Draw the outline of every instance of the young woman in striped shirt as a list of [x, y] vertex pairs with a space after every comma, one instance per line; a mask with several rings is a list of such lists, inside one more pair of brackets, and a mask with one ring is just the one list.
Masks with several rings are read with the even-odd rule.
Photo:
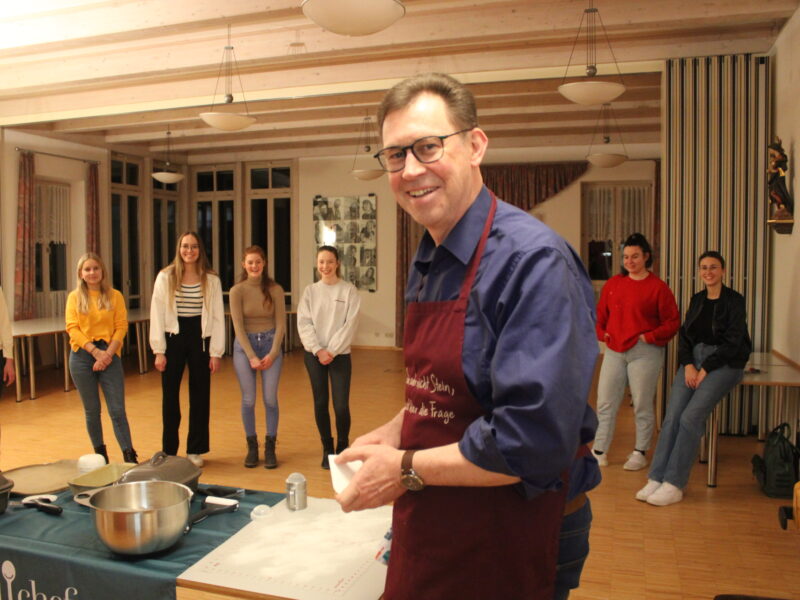
[[181, 418], [179, 391], [184, 368], [188, 363], [189, 375], [189, 428], [187, 440], [187, 457], [198, 467], [204, 463], [200, 455], [209, 452], [210, 375], [218, 370], [225, 342], [224, 309], [220, 279], [211, 268], [200, 238], [195, 232], [187, 232], [179, 236], [175, 258], [172, 263], [160, 271], [155, 282], [151, 305], [150, 343], [155, 356], [155, 368], [162, 373], [162, 414], [163, 422], [162, 449], [166, 454], [176, 455], [179, 447], [178, 432]]

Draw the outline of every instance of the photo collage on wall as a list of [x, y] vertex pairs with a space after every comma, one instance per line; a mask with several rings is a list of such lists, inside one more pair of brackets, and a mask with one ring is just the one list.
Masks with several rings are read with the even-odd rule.
[[[376, 242], [377, 220], [377, 198], [375, 194], [359, 196], [324, 197], [318, 196], [313, 199], [313, 217], [315, 229], [315, 249], [323, 245], [335, 246], [339, 252], [341, 267], [341, 278], [353, 284], [359, 289], [373, 291], [377, 290], [377, 246]], [[314, 272], [314, 281], [319, 281], [319, 275], [315, 267]]]

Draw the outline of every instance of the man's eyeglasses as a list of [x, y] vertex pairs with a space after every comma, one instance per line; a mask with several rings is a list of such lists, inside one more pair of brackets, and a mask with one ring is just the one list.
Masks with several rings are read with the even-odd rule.
[[426, 136], [418, 139], [406, 146], [392, 146], [379, 150], [374, 156], [379, 162], [384, 170], [391, 173], [404, 169], [407, 153], [409, 149], [419, 162], [426, 164], [432, 163], [441, 159], [444, 153], [444, 140], [448, 138], [474, 129], [474, 127], [469, 127], [444, 136]]

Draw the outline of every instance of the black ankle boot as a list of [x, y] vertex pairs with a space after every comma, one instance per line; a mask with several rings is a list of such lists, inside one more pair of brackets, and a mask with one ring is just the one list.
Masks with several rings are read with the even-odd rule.
[[136, 451], [132, 448], [128, 449], [123, 449], [123, 461], [126, 463], [131, 463], [138, 464], [137, 455]]
[[276, 436], [266, 436], [264, 448], [264, 468], [269, 469], [273, 469], [277, 467], [277, 462], [275, 450], [276, 444]]
[[100, 454], [105, 460], [107, 465], [109, 462], [109, 460], [107, 452], [106, 446], [104, 443], [103, 445], [96, 447], [94, 447], [94, 451], [96, 454]]
[[253, 435], [254, 436], [248, 436], [246, 437], [248, 449], [244, 464], [245, 467], [250, 468], [256, 467], [258, 463], [258, 449], [257, 436]]
[[341, 438], [337, 440], [336, 449], [336, 453], [337, 455], [344, 451], [344, 450], [348, 448], [349, 444], [349, 442], [348, 438]]
[[323, 450], [323, 456], [321, 465], [323, 469], [330, 470], [328, 455], [334, 453], [334, 442], [333, 438], [322, 438]]

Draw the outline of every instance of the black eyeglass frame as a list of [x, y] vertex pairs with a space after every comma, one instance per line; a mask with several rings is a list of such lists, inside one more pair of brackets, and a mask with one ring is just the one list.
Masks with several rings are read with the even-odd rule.
[[[400, 172], [405, 166], [405, 160], [409, 149], [418, 162], [425, 164], [431, 164], [440, 160], [444, 154], [444, 140], [450, 137], [473, 130], [477, 126], [473, 126], [445, 135], [440, 136], [434, 135], [427, 135], [414, 140], [411, 144], [404, 146], [389, 146], [381, 149], [372, 156], [377, 160], [384, 171], [391, 173]], [[430, 138], [436, 138], [442, 141], [442, 154], [437, 158], [433, 160], [422, 160], [414, 150], [414, 146], [421, 141]], [[381, 153], [391, 149], [403, 152], [403, 164], [400, 168], [392, 170], [388, 169], [383, 163], [380, 158]]]

